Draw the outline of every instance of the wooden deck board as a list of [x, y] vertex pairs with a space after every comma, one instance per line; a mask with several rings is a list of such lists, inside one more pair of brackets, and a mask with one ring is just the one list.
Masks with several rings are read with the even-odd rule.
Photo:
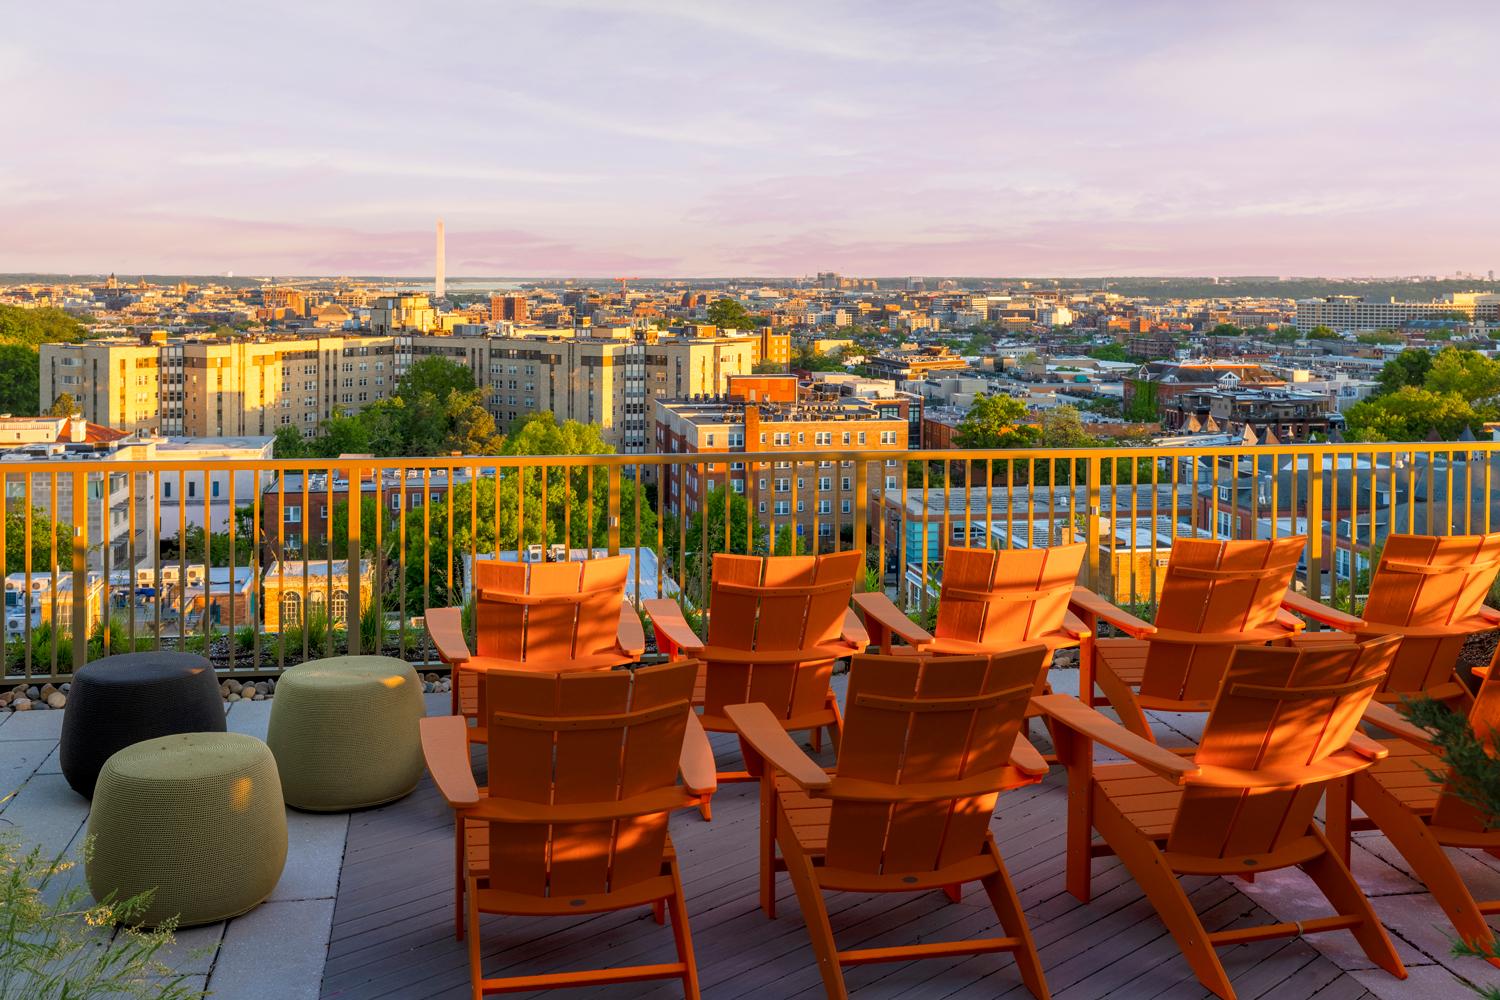
[[[354, 815], [351, 822], [321, 995], [342, 1000], [445, 998], [467, 995], [466, 947], [453, 936], [451, 820], [426, 778], [415, 794], [387, 807]], [[993, 828], [1027, 914], [1055, 998], [1144, 1000], [1206, 997], [1155, 914], [1118, 862], [1096, 861], [1093, 902], [1081, 904], [1062, 889], [1065, 786], [1058, 771], [1042, 785], [1003, 796]], [[756, 884], [758, 805], [755, 785], [728, 785], [715, 797], [715, 821], [709, 824], [687, 811], [672, 818], [705, 998], [821, 996], [822, 992], [799, 909], [785, 875], [778, 879], [778, 920], [768, 922], [760, 911]], [[672, 934], [640, 911], [563, 920], [485, 917], [481, 931], [486, 974], [551, 972], [596, 962], [614, 964], [671, 961]], [[842, 948], [998, 934], [998, 928], [977, 886], [961, 902], [951, 905], [939, 893], [880, 897], [829, 895], [830, 918]], [[846, 974], [853, 996], [874, 998], [1027, 997], [1010, 956], [988, 955], [848, 969]], [[1240, 946], [1220, 952], [1243, 997], [1274, 995], [1279, 1000], [1319, 997], [1360, 1000], [1367, 991], [1305, 942], [1291, 939]], [[1211, 929], [1273, 919], [1226, 879], [1191, 879], [1187, 885]], [[666, 982], [575, 991], [567, 996], [680, 997], [679, 985]], [[717, 737], [722, 762], [734, 755], [734, 741]]]

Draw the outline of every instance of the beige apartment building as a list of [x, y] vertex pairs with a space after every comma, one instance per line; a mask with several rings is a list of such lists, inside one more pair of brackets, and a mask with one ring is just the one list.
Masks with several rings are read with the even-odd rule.
[[502, 426], [533, 411], [550, 410], [560, 419], [600, 423], [607, 441], [621, 451], [646, 451], [651, 401], [724, 393], [729, 376], [751, 372], [760, 343], [755, 336], [639, 336], [632, 328], [583, 328], [492, 335], [401, 332], [390, 336], [339, 336], [160, 339], [148, 344], [123, 339], [41, 345], [41, 407], [46, 410], [60, 394], [71, 393], [86, 420], [123, 430], [198, 437], [273, 435], [282, 426], [296, 426], [309, 435], [336, 411], [354, 412], [391, 395], [405, 370], [425, 356], [442, 356], [472, 368], [478, 385], [488, 390], [487, 405]]

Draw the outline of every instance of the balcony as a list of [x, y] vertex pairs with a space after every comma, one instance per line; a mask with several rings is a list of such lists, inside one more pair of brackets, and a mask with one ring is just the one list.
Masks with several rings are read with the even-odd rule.
[[[863, 550], [866, 588], [881, 586], [916, 610], [934, 599], [947, 543], [1021, 547], [1086, 541], [1085, 582], [1119, 603], [1150, 613], [1171, 543], [1179, 537], [1308, 537], [1298, 584], [1313, 596], [1356, 610], [1387, 530], [1458, 534], [1500, 528], [1500, 445], [1488, 443], [836, 454], [828, 491], [815, 488], [829, 452], [774, 451], [747, 456], [745, 470], [725, 470], [723, 456], [465, 457], [252, 462], [0, 464], [9, 512], [36, 508], [36, 520], [9, 518], [0, 529], [6, 589], [5, 685], [62, 685], [89, 658], [139, 647], [206, 651], [224, 683], [274, 679], [286, 666], [331, 653], [386, 651], [442, 676], [421, 622], [425, 608], [467, 603], [474, 561], [632, 554], [626, 597], [636, 602], [662, 595], [703, 606], [709, 556], [721, 551]], [[289, 813], [291, 848], [283, 879], [269, 900], [242, 917], [181, 933], [170, 962], [217, 997], [442, 997], [468, 995], [465, 945], [452, 937], [452, 819], [426, 777], [414, 795], [384, 807], [347, 814]], [[1002, 796], [992, 827], [1018, 888], [1053, 992], [1082, 997], [1204, 995], [1169, 935], [1116, 861], [1100, 864], [1093, 903], [1081, 904], [1062, 889], [1065, 776], [1055, 769], [1043, 784]], [[817, 970], [788, 884], [781, 883], [783, 915], [769, 924], [755, 905], [758, 806], [754, 784], [721, 788], [712, 825], [682, 813], [671, 821], [706, 996], [821, 996]], [[1356, 837], [1354, 866], [1414, 975], [1405, 984], [1368, 969], [1339, 934], [1243, 943], [1221, 954], [1242, 995], [1401, 997], [1494, 981], [1487, 965], [1450, 956], [1435, 903], [1399, 866], [1378, 833]], [[56, 857], [79, 855], [89, 807], [63, 784], [55, 754], [63, 711], [0, 712], [0, 821]], [[542, 973], [575, 966], [581, 952], [623, 962], [671, 961], [672, 939], [640, 912], [564, 920], [541, 929], [514, 918], [485, 918], [486, 965]], [[988, 919], [975, 888], [957, 905], [941, 896], [832, 898], [834, 929], [848, 948], [958, 935]], [[985, 956], [861, 968], [848, 973], [855, 996], [977, 997], [1024, 991], [1009, 959]], [[1295, 876], [1270, 875], [1245, 883], [1203, 878], [1188, 887], [1214, 929], [1306, 917]], [[222, 527], [184, 503], [189, 544], [160, 532], [163, 486], [225, 481], [230, 509], [243, 511]], [[93, 511], [89, 479], [128, 472], [126, 542]], [[229, 730], [265, 737], [273, 700], [227, 704]], [[756, 485], [778, 462], [790, 464], [787, 515]], [[1152, 717], [1185, 746], [1198, 732], [1178, 717]], [[1063, 662], [1051, 674], [1056, 691], [1076, 691], [1076, 671]], [[1467, 863], [1500, 879], [1500, 860], [1471, 850]], [[429, 715], [449, 712], [448, 694], [425, 694]], [[716, 751], [732, 767], [738, 742], [715, 736]], [[679, 509], [656, 491], [665, 482], [683, 484]], [[612, 996], [648, 996], [645, 986], [620, 985]], [[1253, 477], [1265, 488], [1220, 490]], [[53, 543], [36, 524], [64, 525]], [[355, 492], [362, 516], [347, 516]]]

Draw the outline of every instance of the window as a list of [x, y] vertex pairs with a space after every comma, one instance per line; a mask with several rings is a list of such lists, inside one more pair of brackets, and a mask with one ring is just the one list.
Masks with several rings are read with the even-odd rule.
[[1222, 538], [1232, 538], [1232, 518], [1229, 512], [1220, 511], [1217, 515], [1217, 522], [1216, 526], [1218, 536]]
[[221, 483], [216, 480], [211, 482], [210, 486], [211, 488], [211, 496], [216, 499], [220, 494], [220, 489]]
[[815, 444], [822, 446], [832, 445], [832, 436], [831, 432], [815, 432]]
[[831, 477], [823, 476], [818, 478], [818, 490], [826, 492], [831, 489]]
[[820, 537], [831, 537], [832, 533], [832, 525], [828, 523], [820, 523], [818, 527], [818, 533]]
[[715, 443], [715, 436], [714, 432], [707, 432], [705, 442], [706, 446], [713, 446]]
[[331, 606], [331, 620], [333, 624], [345, 624], [347, 620], [347, 609], [348, 593], [343, 590], [336, 590], [333, 594], [333, 598]]
[[778, 493], [785, 493], [790, 491], [790, 478], [777, 478], [775, 481], [775, 491]]
[[282, 596], [281, 607], [281, 623], [282, 627], [301, 625], [301, 600], [300, 595], [294, 592], [287, 592]]
[[300, 506], [288, 506], [285, 510], [285, 519], [287, 523], [301, 523], [301, 510]]
[[790, 445], [790, 432], [776, 432], [773, 437], [773, 444], [777, 446], [786, 446]]
[[805, 512], [806, 508], [805, 501], [799, 500], [797, 502], [797, 512], [801, 513]]
[[851, 479], [847, 476], [843, 476], [841, 479], [841, 488], [846, 491], [851, 488]]
[[893, 430], [881, 432], [880, 443], [884, 445], [893, 445], [897, 444], [897, 432]]
[[846, 499], [841, 502], [841, 512], [845, 514], [851, 513], [851, 500]]
[[851, 432], [845, 431], [842, 435], [842, 443], [847, 446], [847, 445], [851, 444]]
[[788, 515], [790, 512], [790, 506], [789, 501], [779, 500], [775, 502], [775, 508], [774, 513], [778, 515]]
[[320, 505], [319, 510], [319, 517], [326, 520], [328, 516], [328, 508], [326, 504], [324, 505]]
[[866, 443], [866, 432], [858, 432], [858, 443], [862, 445]]
[[831, 514], [831, 501], [825, 499], [818, 501], [817, 512], [822, 515]]
[[188, 498], [196, 498], [196, 489], [197, 483], [190, 479], [187, 483], [187, 494]]

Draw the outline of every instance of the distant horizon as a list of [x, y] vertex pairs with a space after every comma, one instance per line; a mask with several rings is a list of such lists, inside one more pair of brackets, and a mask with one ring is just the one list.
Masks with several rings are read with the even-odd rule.
[[[1244, 273], [1125, 273], [1104, 275], [1024, 274], [1009, 275], [892, 273], [868, 274], [833, 272], [848, 280], [875, 281], [936, 280], [940, 281], [1029, 282], [1061, 281], [1098, 283], [1120, 281], [1218, 281], [1408, 283], [1500, 284], [1500, 279], [1481, 275], [1423, 274], [1375, 274], [1363, 275]], [[103, 269], [72, 271], [24, 271], [0, 272], [0, 282], [19, 282], [25, 279], [52, 278], [66, 279], [124, 277], [137, 279], [168, 278], [174, 279], [294, 281], [301, 280], [397, 281], [403, 284], [433, 283], [433, 274], [252, 272], [227, 274], [207, 272], [177, 271], [142, 272]], [[818, 272], [803, 274], [735, 274], [701, 275], [671, 274], [631, 276], [626, 284], [664, 282], [787, 282], [814, 280]], [[577, 282], [619, 284], [621, 278], [579, 274], [531, 274], [449, 275], [445, 278], [448, 285], [484, 282]]]
[[1418, 16], [1392, 0], [1224, 5], [1158, 0], [1115, 5], [1094, 0], [942, 0], [917, 8], [896, 1], [518, 0], [497, 8], [375, 0], [182, 7], [171, 0], [142, 0], [102, 31], [79, 30], [98, 14], [73, 0], [16, 6], [0, 39], [0, 86], [6, 93], [11, 154], [0, 171], [0, 272], [413, 276], [432, 274], [436, 220], [446, 221], [448, 272], [560, 278], [571, 275], [798, 276], [826, 269], [856, 275], [1045, 273], [1080, 280], [1123, 275], [1439, 275], [1500, 269], [1500, 203], [1492, 189], [1500, 132], [1484, 125], [1493, 72], [1484, 38], [1500, 36], [1500, 4], [1426, 5]]

